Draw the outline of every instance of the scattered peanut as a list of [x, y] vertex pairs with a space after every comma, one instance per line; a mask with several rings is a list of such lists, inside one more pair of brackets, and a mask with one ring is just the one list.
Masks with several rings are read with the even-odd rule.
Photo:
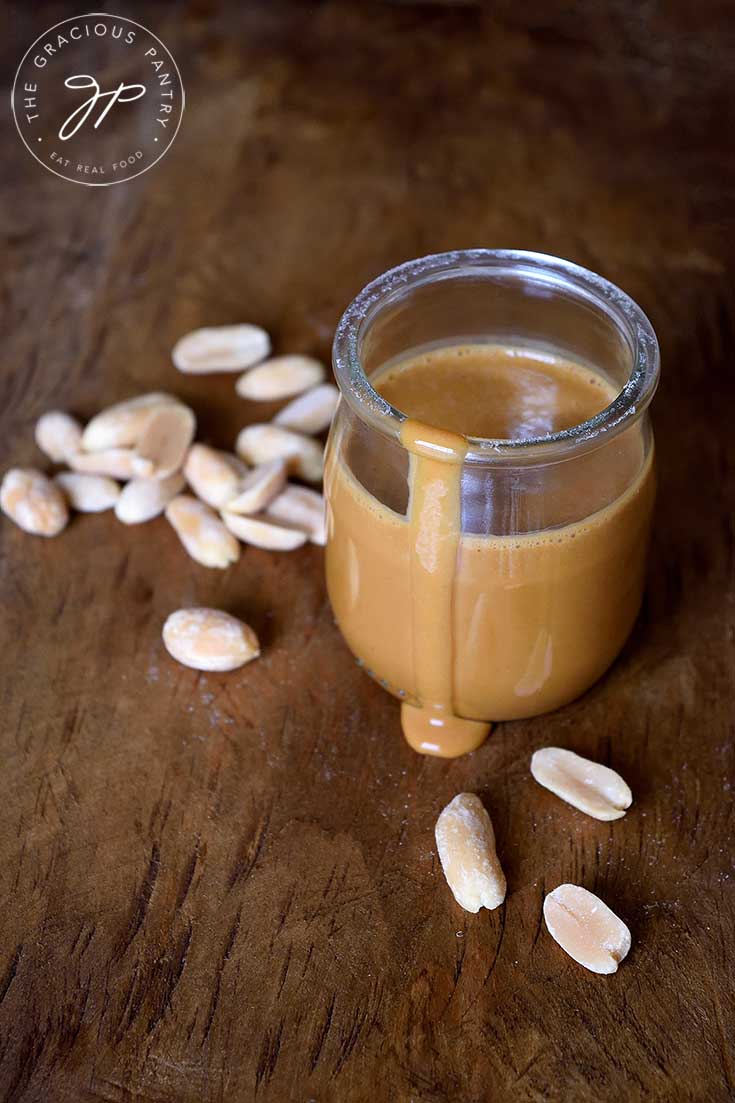
[[75, 471], [88, 474], [102, 475], [125, 481], [139, 475], [150, 474], [152, 470], [152, 464], [137, 457], [135, 451], [129, 448], [111, 448], [93, 452], [79, 452], [70, 458], [69, 465]]
[[493, 910], [504, 901], [506, 892], [506, 879], [497, 856], [494, 833], [490, 817], [476, 794], [460, 793], [446, 806], [438, 818], [435, 830], [436, 841], [442, 868], [453, 895], [463, 909], [475, 913], [482, 907]]
[[254, 466], [266, 463], [276, 459], [285, 459], [292, 473], [311, 482], [319, 482], [323, 475], [323, 448], [319, 443], [304, 435], [270, 424], [255, 424], [245, 427], [239, 434], [236, 443], [236, 450], [243, 460]]
[[78, 421], [65, 412], [57, 411], [51, 411], [41, 416], [35, 426], [35, 440], [41, 451], [55, 463], [67, 462], [81, 447], [82, 428]]
[[200, 328], [185, 335], [177, 341], [172, 351], [172, 360], [180, 372], [195, 374], [241, 371], [258, 363], [269, 355], [271, 346], [270, 339], [264, 329], [254, 325], [243, 324], [226, 326]]
[[225, 510], [220, 514], [229, 531], [246, 543], [270, 550], [292, 550], [303, 545], [308, 539], [307, 533], [300, 529], [270, 517], [266, 512], [250, 516], [231, 513]]
[[222, 611], [206, 608], [179, 609], [168, 617], [163, 627], [163, 641], [170, 655], [179, 662], [194, 669], [208, 671], [230, 671], [240, 667], [257, 657], [260, 653], [260, 645], [256, 634], [247, 624]]
[[117, 502], [120, 495], [120, 485], [109, 477], [71, 472], [63, 472], [56, 475], [54, 480], [61, 489], [72, 508], [80, 512], [101, 512], [112, 508]]
[[579, 810], [599, 820], [608, 821], [622, 817], [632, 802], [631, 790], [619, 774], [607, 767], [584, 758], [568, 750], [549, 746], [535, 752], [531, 760], [531, 773], [537, 782]]
[[165, 514], [190, 556], [202, 565], [213, 568], [224, 569], [239, 559], [240, 551], [238, 542], [225, 525], [207, 505], [188, 495], [182, 494], [172, 499], [166, 508]]
[[280, 494], [271, 501], [268, 507], [268, 515], [303, 529], [307, 532], [312, 543], [322, 546], [326, 544], [326, 512], [324, 497], [312, 489], [291, 484], [284, 488]]
[[152, 414], [163, 405], [176, 404], [179, 400], [165, 393], [149, 393], [113, 405], [94, 417], [87, 425], [82, 435], [82, 448], [87, 452], [106, 451], [111, 449], [132, 447], [136, 445], [143, 433]]
[[14, 468], [6, 472], [0, 485], [0, 507], [5, 514], [26, 532], [47, 537], [55, 536], [66, 526], [69, 516], [66, 501], [59, 487], [38, 470]]
[[616, 972], [619, 964], [626, 956], [631, 946], [631, 935], [627, 926], [602, 900], [584, 888], [571, 884], [562, 884], [546, 896], [543, 908], [544, 918], [550, 934], [567, 954], [590, 971], [601, 974], [610, 974]]
[[165, 479], [133, 479], [123, 488], [115, 507], [115, 513], [118, 519], [125, 524], [132, 525], [146, 522], [162, 513], [168, 504], [184, 487], [184, 477], [178, 472]]
[[192, 411], [182, 404], [169, 404], [158, 409], [152, 414], [138, 443], [133, 464], [137, 474], [148, 477], [165, 478], [179, 470], [183, 463], [195, 432], [196, 420]]
[[227, 512], [239, 514], [251, 514], [256, 513], [264, 509], [284, 487], [286, 480], [286, 463], [282, 460], [274, 460], [269, 463], [256, 467], [243, 481], [236, 496], [226, 503]]
[[247, 475], [248, 467], [235, 455], [215, 449], [203, 444], [195, 443], [190, 448], [184, 464], [183, 471], [189, 485], [198, 497], [214, 508], [222, 507], [237, 494], [243, 478]]
[[244, 398], [260, 401], [273, 401], [300, 394], [324, 380], [325, 371], [324, 366], [317, 360], [303, 355], [286, 355], [273, 358], [249, 370], [239, 378], [236, 384], [236, 393]]
[[339, 390], [333, 383], [324, 383], [310, 389], [287, 404], [272, 420], [275, 425], [305, 434], [318, 434], [330, 426], [339, 400]]

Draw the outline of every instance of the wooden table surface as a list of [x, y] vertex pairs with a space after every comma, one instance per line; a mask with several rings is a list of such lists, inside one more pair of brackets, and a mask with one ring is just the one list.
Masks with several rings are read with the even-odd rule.
[[[174, 339], [197, 325], [256, 320], [270, 329], [278, 349], [327, 355], [339, 313], [368, 279], [408, 257], [464, 246], [517, 246], [560, 254], [599, 271], [628, 290], [648, 312], [662, 340], [663, 382], [653, 408], [661, 477], [645, 612], [612, 672], [574, 705], [535, 720], [501, 724], [477, 754], [452, 762], [416, 757], [401, 740], [397, 705], [356, 667], [331, 618], [318, 547], [280, 556], [250, 548], [228, 572], [209, 571], [187, 558], [165, 520], [128, 530], [108, 515], [77, 517], [58, 540], [33, 539], [3, 520], [1, 569], [0, 1082], [3, 1100], [85, 1101], [399, 1101], [717, 1101], [735, 1098], [734, 999], [732, 468], [735, 194], [732, 6], [720, 2], [495, 3], [493, 16], [464, 4], [120, 3], [113, 10], [146, 24], [171, 47], [183, 74], [188, 100], [180, 135], [162, 162], [139, 179], [108, 189], [84, 189], [45, 173], [20, 144], [5, 108], [2, 190], [1, 466], [40, 463], [32, 428], [43, 410], [61, 406], [85, 418], [109, 402], [156, 387], [177, 392], [199, 411], [202, 439], [224, 447], [262, 411], [232, 397], [232, 378], [181, 377], [169, 362]], [[502, 908], [472, 916], [456, 907], [439, 868], [432, 833], [438, 811], [459, 790], [477, 790], [491, 811], [510, 890]], [[544, 893], [565, 880], [585, 885], [612, 905], [631, 927], [634, 948], [616, 976], [596, 977], [574, 964], [550, 938], [540, 917]], [[201, 675], [171, 662], [161, 644], [161, 622], [174, 608], [195, 604], [223, 606], [253, 623], [265, 644], [261, 660], [231, 675]], [[620, 823], [598, 823], [566, 806], [530, 779], [529, 754], [541, 745], [562, 745], [616, 766], [634, 788], [635, 805]], [[39, 33], [80, 6], [16, 3], [0, 50], [7, 91], [21, 54]]]

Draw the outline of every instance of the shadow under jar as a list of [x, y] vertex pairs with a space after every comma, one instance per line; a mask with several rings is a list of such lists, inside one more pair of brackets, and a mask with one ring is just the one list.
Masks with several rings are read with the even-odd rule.
[[449, 757], [473, 750], [486, 738], [491, 721], [533, 716], [570, 702], [600, 677], [619, 652], [636, 618], [642, 595], [647, 538], [654, 493], [653, 442], [647, 409], [658, 382], [659, 349], [649, 320], [623, 291], [588, 271], [558, 258], [520, 251], [473, 250], [426, 257], [390, 270], [363, 290], [343, 315], [334, 342], [334, 367], [342, 398], [329, 437], [325, 483], [328, 516], [327, 583], [334, 612], [346, 641], [368, 673], [402, 701], [402, 730], [415, 751]]

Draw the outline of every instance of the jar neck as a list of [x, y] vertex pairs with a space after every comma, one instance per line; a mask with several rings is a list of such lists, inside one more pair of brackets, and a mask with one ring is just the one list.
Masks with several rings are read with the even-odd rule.
[[556, 462], [597, 448], [631, 426], [644, 413], [656, 389], [659, 373], [659, 351], [652, 325], [634, 301], [614, 285], [584, 268], [545, 254], [507, 250], [469, 250], [423, 257], [388, 271], [363, 289], [341, 318], [334, 340], [334, 367], [337, 381], [347, 404], [362, 422], [388, 437], [398, 438], [406, 415], [386, 401], [372, 386], [371, 377], [391, 355], [409, 355], [422, 335], [437, 343], [452, 344], [479, 338], [515, 344], [544, 342], [568, 355], [580, 352], [592, 367], [606, 368], [619, 389], [613, 401], [599, 414], [566, 430], [522, 440], [469, 437], [465, 463], [509, 463], [515, 465]]

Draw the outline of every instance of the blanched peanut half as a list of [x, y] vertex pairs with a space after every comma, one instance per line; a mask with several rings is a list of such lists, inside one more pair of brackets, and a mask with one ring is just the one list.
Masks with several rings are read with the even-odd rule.
[[268, 515], [303, 529], [307, 532], [312, 543], [323, 547], [326, 543], [326, 517], [325, 502], [323, 496], [312, 489], [290, 484], [275, 498], [270, 503], [267, 510]]
[[115, 506], [116, 517], [124, 524], [132, 525], [146, 522], [162, 513], [168, 504], [184, 487], [184, 477], [178, 472], [164, 479], [133, 479], [124, 487]]
[[[148, 475], [152, 470], [152, 466], [149, 461], [144, 461], [137, 457], [134, 449], [122, 448], [111, 448], [93, 452], [78, 452], [68, 460], [69, 464], [74, 471], [90, 474], [103, 475], [125, 481], [143, 473]], [[142, 471], [144, 462], [146, 470]]]
[[230, 513], [243, 514], [251, 514], [259, 512], [265, 508], [283, 488], [285, 484], [287, 471], [285, 461], [281, 460], [275, 460], [257, 467], [241, 482], [237, 495], [226, 503], [226, 511]]
[[139, 475], [156, 478], [164, 478], [178, 471], [181, 467], [194, 436], [196, 421], [194, 414], [188, 407], [180, 404], [170, 404], [155, 411], [150, 418], [136, 448], [136, 456], [133, 464]]
[[248, 371], [239, 378], [236, 384], [236, 392], [243, 398], [261, 401], [272, 401], [300, 394], [321, 382], [326, 374], [322, 362], [309, 357], [298, 355], [286, 355], [270, 359]]
[[260, 645], [256, 634], [247, 624], [222, 611], [206, 608], [190, 608], [176, 611], [168, 617], [163, 627], [163, 641], [170, 655], [179, 662], [194, 669], [209, 671], [231, 671], [249, 662], [260, 654]]
[[138, 442], [144, 431], [152, 413], [164, 405], [174, 404], [179, 401], [169, 394], [153, 392], [115, 404], [95, 416], [87, 425], [82, 435], [82, 448], [86, 451], [100, 451], [115, 448], [135, 446]]
[[324, 383], [314, 387], [293, 400], [280, 411], [273, 420], [274, 424], [305, 434], [318, 434], [330, 426], [339, 400], [339, 390], [333, 383]]
[[224, 524], [207, 505], [188, 495], [180, 495], [172, 499], [166, 508], [165, 514], [190, 556], [202, 565], [213, 568], [224, 569], [239, 559], [240, 549], [237, 541]]
[[56, 475], [54, 480], [61, 489], [72, 508], [80, 512], [101, 512], [112, 508], [116, 503], [120, 495], [120, 485], [109, 477], [71, 472], [63, 472]]
[[243, 479], [247, 476], [248, 468], [237, 456], [199, 443], [193, 443], [189, 450], [183, 468], [184, 475], [189, 485], [198, 497], [215, 508], [220, 508], [236, 495]]
[[0, 507], [4, 513], [26, 532], [47, 537], [55, 536], [66, 526], [69, 516], [66, 500], [59, 487], [38, 470], [17, 468], [6, 471], [0, 486]]
[[562, 884], [546, 896], [543, 909], [545, 922], [550, 933], [563, 950], [577, 962], [595, 973], [608, 974], [616, 972], [619, 964], [626, 956], [631, 946], [631, 935], [629, 929], [602, 900], [584, 888], [571, 884]]
[[537, 782], [576, 808], [599, 820], [608, 821], [622, 817], [632, 802], [631, 790], [619, 774], [607, 767], [584, 758], [566, 749], [551, 747], [534, 752], [531, 761], [531, 773]]
[[271, 347], [270, 339], [266, 331], [255, 325], [243, 324], [226, 326], [200, 328], [187, 334], [178, 340], [172, 351], [172, 358], [175, 365], [181, 372], [193, 374], [234, 371], [241, 371], [258, 363], [269, 355]]
[[35, 440], [40, 450], [55, 463], [67, 462], [81, 448], [82, 428], [78, 421], [65, 412], [57, 411], [51, 411], [41, 416], [35, 427]]
[[228, 529], [243, 542], [265, 549], [287, 551], [302, 546], [308, 539], [307, 533], [293, 526], [272, 518], [266, 513], [249, 516], [231, 513], [225, 510], [221, 515]]
[[503, 902], [506, 892], [506, 879], [497, 857], [493, 827], [489, 815], [477, 795], [462, 792], [448, 804], [438, 818], [435, 830], [436, 842], [442, 867], [451, 891], [462, 908], [475, 914], [482, 907], [493, 910]]
[[236, 452], [248, 463], [254, 466], [264, 464], [276, 459], [283, 459], [287, 462], [290, 472], [310, 482], [319, 482], [323, 475], [323, 448], [319, 443], [304, 435], [270, 424], [254, 424], [243, 429], [238, 436], [236, 443]]

